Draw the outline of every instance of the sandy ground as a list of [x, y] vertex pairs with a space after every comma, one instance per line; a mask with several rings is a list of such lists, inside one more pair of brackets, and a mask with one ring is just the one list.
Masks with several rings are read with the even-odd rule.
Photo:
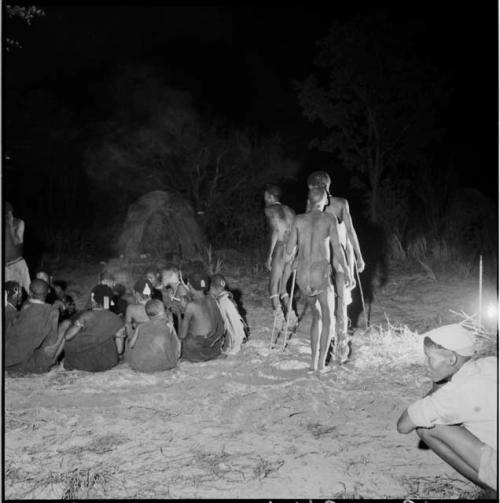
[[[423, 366], [421, 343], [423, 331], [445, 323], [460, 321], [449, 309], [470, 311], [477, 288], [475, 280], [446, 279], [434, 281], [424, 275], [393, 272], [387, 284], [378, 290], [371, 306], [371, 329], [359, 328], [354, 332], [351, 361], [320, 376], [306, 372], [310, 363], [309, 329], [310, 317], [307, 313], [286, 351], [268, 348], [273, 320], [266, 293], [266, 277], [262, 272], [250, 273], [242, 267], [223, 270], [231, 287], [240, 289], [252, 336], [239, 354], [223, 360], [194, 364], [183, 361], [177, 370], [148, 375], [132, 372], [125, 363], [101, 375], [56, 368], [46, 375], [5, 379], [5, 454], [4, 481], [6, 498], [380, 498], [478, 498], [479, 491], [429, 451], [418, 449], [416, 435], [399, 435], [394, 426], [401, 412], [412, 401], [426, 393], [431, 385]], [[75, 279], [74, 291], [93, 283], [99, 265], [66, 273]]]

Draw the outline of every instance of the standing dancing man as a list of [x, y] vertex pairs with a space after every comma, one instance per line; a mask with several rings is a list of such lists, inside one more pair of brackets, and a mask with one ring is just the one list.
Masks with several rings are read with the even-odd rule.
[[331, 277], [331, 258], [330, 245], [333, 252], [333, 258], [338, 262], [344, 273], [349, 289], [354, 281], [348, 267], [339, 241], [337, 220], [331, 215], [323, 211], [328, 199], [325, 189], [316, 187], [309, 190], [308, 199], [309, 212], [298, 215], [291, 229], [286, 248], [287, 258], [291, 258], [294, 252], [295, 246], [299, 247], [293, 267], [297, 271], [296, 275], [297, 283], [312, 309], [311, 342], [312, 360], [311, 371], [325, 371], [325, 361], [330, 342], [335, 333], [334, 313], [335, 305], [334, 292]]
[[[288, 294], [286, 289], [287, 283], [291, 273], [291, 262], [286, 262], [285, 251], [285, 245], [289, 236], [291, 227], [295, 219], [295, 212], [289, 207], [280, 203], [281, 189], [274, 185], [268, 185], [264, 193], [265, 208], [265, 212], [271, 232], [271, 241], [266, 266], [270, 273], [269, 288], [269, 292], [275, 317], [283, 324], [284, 319], [287, 314]], [[290, 313], [289, 321], [292, 327], [297, 324], [297, 318], [293, 310]], [[282, 305], [280, 301], [283, 301], [284, 309]]]
[[[365, 263], [362, 256], [356, 232], [354, 228], [347, 199], [335, 197], [330, 194], [331, 178], [325, 171], [315, 171], [309, 175], [307, 180], [308, 188], [319, 187], [323, 188], [327, 191], [328, 203], [324, 210], [336, 217], [338, 223], [340, 244], [343, 250], [352, 277], [354, 277], [354, 261], [359, 274], [365, 269]], [[343, 364], [347, 359], [349, 354], [348, 335], [348, 326], [347, 307], [352, 301], [350, 292], [355, 286], [355, 281], [349, 289], [345, 287], [346, 282], [343, 269], [334, 255], [332, 264], [335, 272], [335, 286], [337, 297], [336, 317], [337, 331], [337, 344], [335, 351], [338, 361]]]

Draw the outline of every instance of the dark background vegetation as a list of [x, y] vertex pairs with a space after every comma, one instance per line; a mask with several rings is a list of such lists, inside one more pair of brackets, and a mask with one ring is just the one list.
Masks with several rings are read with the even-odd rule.
[[[305, 207], [307, 173], [320, 168], [329, 172], [333, 180], [333, 194], [348, 198], [360, 241], [369, 263], [387, 258], [451, 264], [469, 274], [481, 253], [496, 267], [498, 222], [498, 82], [497, 7], [494, 1], [477, 4], [426, 1], [413, 4], [378, 2], [308, 2], [270, 6], [188, 3], [83, 5], [39, 4], [45, 14], [29, 20], [4, 11], [3, 104], [3, 195], [26, 222], [26, 249], [30, 267], [36, 266], [44, 253], [71, 254], [83, 257], [109, 257], [115, 253], [112, 247], [129, 204], [146, 191], [164, 188], [179, 191], [194, 205], [213, 248], [262, 249], [265, 243], [262, 191], [267, 182], [279, 183], [284, 188], [284, 201], [300, 213]], [[7, 39], [17, 40], [22, 47], [14, 47]]]

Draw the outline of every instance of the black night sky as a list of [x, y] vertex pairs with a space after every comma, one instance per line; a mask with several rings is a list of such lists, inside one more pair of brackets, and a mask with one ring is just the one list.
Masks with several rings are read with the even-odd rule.
[[[418, 51], [449, 77], [450, 98], [439, 119], [444, 133], [440, 154], [453, 157], [460, 186], [477, 188], [496, 203], [498, 184], [498, 54], [497, 7], [494, 2], [337, 2], [274, 4], [242, 4], [190, 2], [98, 5], [39, 4], [47, 13], [30, 25], [3, 17], [3, 34], [21, 41], [22, 47], [3, 54], [3, 155], [11, 158], [3, 165], [4, 199], [11, 200], [18, 212], [28, 222], [42, 220], [55, 231], [61, 225], [85, 228], [85, 219], [102, 217], [102, 206], [94, 212], [89, 194], [97, 190], [85, 173], [84, 152], [96, 142], [104, 123], [116, 119], [116, 96], [122, 74], [146, 67], [168, 86], [189, 92], [199, 113], [213, 121], [220, 121], [230, 128], [250, 129], [260, 135], [280, 134], [287, 154], [301, 164], [296, 181], [288, 184], [285, 199], [300, 212], [305, 198], [304, 179], [313, 169], [332, 169], [337, 194], [349, 198], [355, 216], [361, 213], [361, 194], [349, 184], [350, 175], [334, 155], [307, 148], [320, 126], [307, 120], [300, 107], [293, 81], [305, 79], [314, 70], [313, 61], [317, 51], [317, 41], [326, 36], [333, 21], [347, 21], [357, 15], [384, 12], [394, 23], [410, 21], [421, 27], [423, 34], [418, 41]], [[51, 185], [50, 179], [59, 180], [69, 177], [75, 184], [73, 204], [59, 205], [67, 185]], [[110, 195], [108, 213], [120, 214]], [[71, 218], [55, 218], [62, 212], [71, 213]], [[109, 196], [99, 192], [101, 201]]]

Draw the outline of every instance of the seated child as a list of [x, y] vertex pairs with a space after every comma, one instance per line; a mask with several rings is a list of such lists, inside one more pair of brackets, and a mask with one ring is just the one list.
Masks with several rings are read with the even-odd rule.
[[127, 307], [129, 304], [126, 297], [126, 287], [120, 283], [116, 283], [112, 289], [113, 291], [113, 296], [110, 307], [110, 311], [122, 318], [125, 318]]
[[124, 329], [122, 320], [109, 310], [110, 303], [113, 293], [112, 289], [108, 285], [99, 284], [92, 289], [91, 296], [92, 309], [79, 313], [65, 333], [64, 360], [64, 368], [70, 371], [74, 369], [95, 372], [108, 370], [118, 364], [120, 354], [123, 350]]
[[18, 313], [18, 308], [19, 308], [22, 296], [22, 287], [18, 282], [14, 281], [7, 281], [5, 284], [5, 292], [4, 313], [5, 327], [11, 324]]
[[142, 372], [152, 372], [168, 370], [176, 367], [180, 354], [180, 342], [176, 334], [171, 320], [166, 314], [164, 304], [159, 300], [153, 299], [146, 302], [145, 309], [149, 317], [149, 321], [143, 323], [137, 328], [126, 349], [125, 354], [125, 359], [129, 364], [132, 369]]
[[128, 305], [126, 310], [125, 319], [126, 335], [131, 338], [135, 330], [139, 324], [149, 321], [149, 318], [146, 312], [145, 307], [146, 304], [151, 298], [153, 287], [149, 281], [144, 279], [140, 279], [134, 284], [133, 291], [135, 297], [136, 303]]
[[433, 383], [433, 389], [423, 398], [410, 405], [403, 413], [396, 424], [399, 433], [407, 434], [415, 430], [417, 434], [427, 446], [446, 462], [465, 477], [482, 488], [497, 490], [497, 400], [498, 394], [497, 377], [498, 357], [486, 357], [473, 360], [475, 337], [461, 325], [453, 324], [434, 329], [427, 333], [424, 339], [424, 350], [426, 361]]
[[5, 357], [4, 362], [7, 372], [34, 373], [41, 373], [48, 372], [51, 366], [55, 364], [64, 346], [64, 333], [70, 322], [64, 322], [58, 327], [59, 312], [57, 308], [45, 302], [49, 285], [44, 281], [38, 278], [33, 280], [29, 287], [30, 297], [11, 324], [5, 326]]
[[233, 299], [232, 293], [226, 289], [226, 282], [224, 276], [220, 274], [214, 274], [211, 279], [209, 294], [216, 300], [221, 312], [226, 330], [226, 339], [227, 353], [233, 354], [238, 352], [241, 348], [241, 345], [246, 338], [247, 325], [239, 313], [236, 304]]
[[149, 267], [145, 272], [145, 278], [151, 283], [153, 287], [153, 291], [151, 297], [153, 299], [157, 299], [163, 302], [163, 296], [161, 290], [161, 282], [159, 279], [159, 273], [157, 269], [153, 267]]
[[225, 339], [225, 328], [221, 313], [214, 298], [205, 294], [209, 282], [208, 277], [203, 273], [194, 273], [189, 279], [188, 284], [193, 300], [187, 304], [181, 325], [180, 336], [182, 344], [182, 358], [189, 361], [196, 362], [211, 360], [220, 357]]
[[76, 312], [76, 307], [73, 299], [70, 295], [66, 294], [66, 282], [61, 280], [57, 280], [53, 282], [53, 286], [56, 298], [56, 301], [52, 304], [58, 307], [60, 312], [59, 320], [62, 321], [71, 318]]

